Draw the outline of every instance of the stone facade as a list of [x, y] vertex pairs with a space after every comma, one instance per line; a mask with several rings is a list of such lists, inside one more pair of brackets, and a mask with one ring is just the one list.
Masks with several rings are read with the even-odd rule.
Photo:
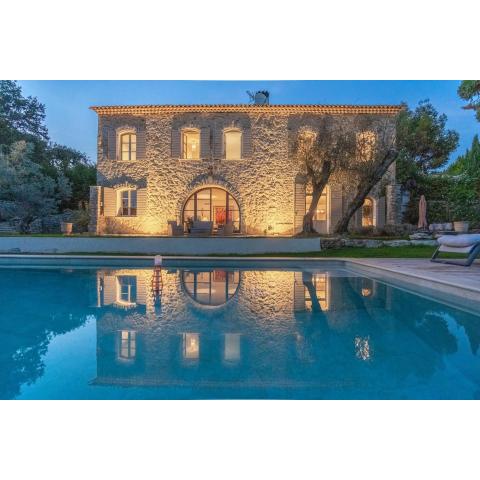
[[[183, 207], [191, 194], [205, 187], [217, 187], [228, 191], [238, 203], [240, 214], [240, 232], [249, 235], [291, 235], [298, 232], [305, 209], [305, 183], [299, 176], [299, 169], [290, 152], [291, 138], [298, 129], [313, 124], [322, 114], [354, 115], [369, 113], [381, 119], [394, 119], [399, 107], [355, 107], [226, 105], [222, 106], [92, 107], [99, 114], [98, 139], [97, 186], [92, 187], [90, 200], [91, 218], [90, 231], [99, 234], [167, 234], [167, 222], [173, 220], [183, 225]], [[329, 185], [328, 221], [322, 233], [330, 233], [346, 204], [352, 180], [340, 174], [334, 174]], [[378, 226], [397, 217], [384, 211], [390, 200], [385, 201], [384, 184], [395, 184], [395, 167], [392, 166], [382, 182], [372, 193], [375, 203], [375, 216]], [[181, 129], [195, 129], [200, 132], [200, 160], [186, 160], [181, 158]], [[237, 160], [225, 160], [222, 132], [232, 127], [242, 131], [242, 158]], [[127, 131], [135, 132], [137, 140], [136, 161], [119, 161], [118, 136]], [[135, 216], [118, 216], [119, 192], [126, 188], [136, 190], [138, 208]], [[353, 226], [360, 221], [355, 218]]]

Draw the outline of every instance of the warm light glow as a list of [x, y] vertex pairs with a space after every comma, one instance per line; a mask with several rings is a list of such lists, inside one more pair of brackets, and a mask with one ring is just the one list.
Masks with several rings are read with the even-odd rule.
[[372, 290], [369, 288], [362, 288], [361, 293], [363, 297], [368, 297], [372, 295]]
[[364, 202], [361, 210], [362, 214], [362, 227], [370, 227], [374, 225], [374, 203], [372, 199], [368, 197], [367, 197]]
[[242, 139], [242, 134], [240, 130], [226, 130], [224, 134], [225, 150], [225, 159], [230, 160], [240, 159], [242, 156], [242, 151], [241, 147]]
[[122, 306], [127, 307], [131, 307], [136, 305], [137, 293], [137, 281], [136, 276], [128, 275], [116, 276], [117, 284], [116, 303]]
[[225, 336], [224, 357], [225, 361], [230, 362], [236, 362], [240, 360], [241, 353], [240, 350], [240, 338], [241, 340], [240, 334], [236, 333], [226, 333]]
[[184, 130], [182, 133], [182, 146], [183, 144], [182, 158], [187, 159], [200, 159], [200, 132], [197, 130]]
[[199, 357], [200, 348], [199, 333], [183, 333], [183, 355], [185, 359], [193, 360], [197, 360]]
[[[329, 311], [329, 289], [328, 274], [324, 273], [318, 273], [312, 275], [312, 282], [314, 286], [318, 302], [322, 311]], [[305, 286], [305, 301], [306, 309], [310, 311], [312, 310], [312, 300], [310, 297], [308, 289]]]
[[[319, 199], [315, 213], [313, 219], [319, 221], [327, 221], [327, 214], [328, 194], [327, 196], [328, 190], [328, 185], [323, 191]], [[306, 202], [306, 211], [308, 211], [312, 201], [312, 197], [311, 188], [310, 186], [310, 191], [307, 193], [305, 198]]]
[[130, 360], [136, 357], [136, 331], [122, 330], [119, 333], [120, 337], [119, 356], [122, 359], [128, 359]]
[[136, 216], [137, 212], [137, 191], [134, 189], [126, 189], [118, 191], [117, 203], [118, 207], [117, 211], [119, 216]]
[[130, 133], [123, 133], [120, 138], [120, 157], [122, 161], [136, 161], [136, 134]]

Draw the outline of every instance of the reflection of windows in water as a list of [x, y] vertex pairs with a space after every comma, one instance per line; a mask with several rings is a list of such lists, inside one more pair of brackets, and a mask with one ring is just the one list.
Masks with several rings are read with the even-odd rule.
[[[317, 273], [312, 275], [312, 281], [321, 310], [325, 311], [329, 310], [329, 302], [328, 279], [328, 275], [325, 273]], [[312, 300], [310, 296], [309, 290], [305, 286], [305, 307], [307, 311], [312, 311]]]
[[119, 357], [123, 359], [131, 359], [135, 358], [136, 354], [136, 331], [123, 330], [119, 332], [120, 338], [119, 353]]
[[225, 361], [230, 362], [236, 362], [240, 360], [240, 334], [236, 333], [225, 333], [224, 357]]
[[364, 202], [361, 210], [362, 212], [362, 227], [367, 227], [374, 226], [373, 205], [373, 201], [371, 198], [367, 197]]
[[[327, 221], [327, 188], [325, 188], [322, 193], [319, 199], [316, 210], [314, 215], [313, 220], [322, 221]], [[305, 197], [306, 203], [306, 212], [308, 212], [312, 201], [312, 197], [311, 188], [309, 193], [308, 189]]]
[[240, 274], [238, 270], [232, 271], [221, 270], [205, 271], [194, 271], [184, 270], [182, 273], [182, 280], [186, 291], [196, 302], [205, 305], [217, 306], [227, 302], [230, 298], [234, 296], [237, 290], [239, 284]]
[[135, 305], [137, 298], [137, 281], [136, 276], [129, 276], [126, 275], [122, 276], [117, 276], [117, 302], [122, 305], [128, 306]]
[[199, 341], [199, 333], [183, 333], [183, 355], [184, 359], [195, 360], [199, 358], [199, 352], [200, 348]]

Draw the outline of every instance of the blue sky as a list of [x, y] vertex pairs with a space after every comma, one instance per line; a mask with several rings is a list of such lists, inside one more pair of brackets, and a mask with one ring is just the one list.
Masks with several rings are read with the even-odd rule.
[[271, 95], [271, 103], [283, 104], [397, 104], [405, 100], [412, 109], [421, 100], [429, 98], [439, 112], [447, 114], [449, 127], [460, 133], [460, 144], [452, 159], [469, 147], [473, 137], [480, 129], [480, 123], [475, 120], [474, 112], [461, 109], [462, 103], [456, 93], [460, 81], [20, 81], [24, 95], [36, 96], [46, 107], [46, 122], [52, 141], [70, 146], [86, 153], [92, 161], [96, 161], [96, 114], [88, 108], [93, 105], [140, 104], [248, 103], [247, 90], [268, 89]]

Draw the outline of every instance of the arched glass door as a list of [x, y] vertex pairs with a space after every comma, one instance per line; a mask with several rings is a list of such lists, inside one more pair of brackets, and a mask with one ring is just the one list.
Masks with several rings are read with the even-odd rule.
[[196, 221], [209, 221], [213, 222], [213, 228], [217, 229], [219, 225], [223, 225], [227, 223], [232, 223], [235, 232], [240, 232], [240, 211], [237, 201], [224, 189], [214, 187], [210, 187], [199, 190], [190, 196], [185, 204], [183, 212], [183, 223], [187, 229], [189, 222]]

